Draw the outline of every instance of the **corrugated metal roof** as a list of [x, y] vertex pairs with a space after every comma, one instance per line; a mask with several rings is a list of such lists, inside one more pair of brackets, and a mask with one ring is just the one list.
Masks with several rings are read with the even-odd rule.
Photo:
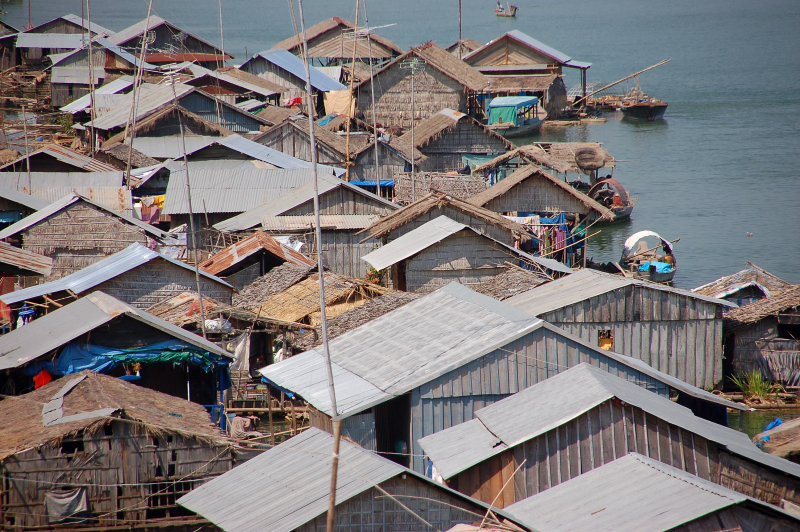
[[796, 517], [789, 515], [776, 506], [772, 506], [639, 454], [631, 453], [626, 456], [509, 506], [505, 510], [527, 525], [541, 531], [580, 532], [591, 530], [601, 531], [634, 532], [678, 529], [713, 512], [739, 504], [746, 503], [762, 507], [770, 513], [777, 512], [800, 526]]
[[[31, 172], [30, 184], [34, 190], [53, 186], [58, 187], [121, 187], [124, 183], [124, 172], [120, 171], [112, 172]], [[12, 172], [0, 172], [0, 185], [23, 192], [28, 193], [28, 177], [26, 173]]]
[[[101, 95], [116, 94], [127, 89], [133, 85], [133, 78], [130, 76], [123, 76], [95, 89], [95, 95]], [[84, 110], [91, 106], [91, 94], [88, 94], [60, 108], [61, 112], [66, 112], [74, 114]]]
[[263, 102], [255, 99], [250, 99], [252, 100], [247, 100], [243, 102], [237, 103], [236, 106], [246, 111], [251, 112], [257, 109], [267, 106], [267, 102]]
[[[341, 377], [334, 376], [340, 415], [348, 416], [401, 394], [484, 355], [540, 326], [542, 322], [494, 299], [476, 293], [457, 283], [451, 284], [333, 339], [330, 343], [331, 359]], [[315, 349], [260, 370], [262, 375], [279, 386], [298, 393], [318, 409], [331, 415], [331, 409], [327, 390], [323, 394], [324, 363], [323, 354]]]
[[45, 256], [13, 246], [4, 242], [0, 242], [0, 264], [12, 266], [14, 268], [22, 270], [21, 275], [32, 273], [48, 276], [51, 274], [52, 260], [50, 257]]
[[98, 83], [107, 76], [103, 68], [95, 68], [91, 71], [89, 67], [52, 67], [50, 81], [53, 84], [77, 84], [90, 85], [93, 79], [95, 84], [100, 84]]
[[76, 202], [80, 200], [84, 201], [109, 213], [121, 219], [126, 222], [136, 226], [145, 231], [148, 235], [157, 239], [163, 239], [167, 235], [162, 231], [149, 224], [113, 210], [106, 206], [79, 195], [74, 194], [70, 194], [37, 211], [37, 212], [3, 229], [0, 233], [0, 240], [7, 238], [16, 234], [43, 221], [52, 216]]
[[[10, 305], [22, 301], [37, 298], [45, 295], [69, 290], [77, 294], [85, 292], [98, 285], [155, 259], [162, 259], [194, 273], [194, 269], [186, 264], [162, 255], [135, 242], [123, 250], [83, 269], [59, 279], [13, 292], [0, 296], [0, 301]], [[200, 274], [210, 280], [232, 289], [231, 285], [219, 278], [201, 270]]]
[[[193, 213], [242, 213], [273, 200], [313, 179], [312, 169], [285, 170], [281, 169], [233, 169], [203, 168], [203, 165], [190, 165], [188, 174], [191, 181], [191, 189]], [[166, 194], [164, 214], [189, 214], [186, 185], [186, 168], [172, 169]], [[259, 217], [251, 227], [261, 224]]]
[[[253, 57], [259, 57], [287, 71], [302, 80], [306, 79], [303, 60], [286, 50], [278, 49], [273, 49], [260, 52]], [[310, 66], [310, 81], [313, 88], [323, 92], [342, 90], [348, 89], [346, 86], [321, 72], [312, 66]]]
[[[304, 231], [312, 229], [315, 225], [315, 217], [312, 215], [304, 215], [300, 216], [262, 216], [261, 221], [262, 228], [266, 231]], [[358, 230], [367, 228], [378, 220], [381, 217], [377, 215], [320, 215], [320, 224], [323, 229], [352, 230]]]
[[113, 35], [115, 32], [100, 25], [95, 23], [91, 23], [85, 19], [73, 14], [68, 14], [59, 18], [71, 22], [85, 29], [88, 28], [92, 33], [97, 34]]
[[408, 258], [462, 230], [470, 230], [507, 249], [510, 253], [515, 254], [527, 260], [538, 263], [551, 270], [572, 274], [573, 270], [553, 259], [532, 256], [496, 240], [467, 225], [455, 221], [443, 215], [430, 221], [368, 254], [361, 258], [377, 269], [381, 270]]
[[[111, 165], [78, 152], [69, 148], [53, 143], [46, 145], [28, 155], [30, 157], [41, 154], [49, 155], [59, 161], [84, 170], [88, 172], [112, 172], [117, 173], [118, 169]], [[0, 170], [25, 160], [25, 156], [4, 165], [0, 166]], [[27, 173], [22, 181], [27, 182]]]
[[[305, 184], [287, 191], [284, 194], [239, 215], [214, 225], [217, 230], [232, 232], [246, 230], [261, 225], [264, 217], [278, 216], [289, 210], [309, 201], [313, 200], [313, 181], [309, 180]], [[344, 187], [360, 195], [365, 196], [393, 210], [399, 208], [399, 206], [365, 190], [335, 177], [318, 171], [318, 193], [322, 195], [339, 187]]]
[[[196, 77], [186, 83], [195, 82], [200, 79], [207, 76], [212, 80], [217, 80], [231, 84], [246, 90], [265, 97], [273, 96], [280, 93], [261, 86], [253, 84], [239, 78], [222, 73], [213, 71], [196, 65], [190, 67]], [[267, 102], [259, 102], [263, 106]]]
[[[201, 515], [227, 532], [248, 532], [256, 530], [287, 532], [297, 529], [326, 512], [329, 500], [331, 461], [333, 446], [333, 436], [316, 428], [311, 428], [224, 474], [207, 482], [179, 499], [179, 504]], [[445, 492], [448, 499], [452, 498], [485, 508], [489, 505], [462, 494], [343, 439], [341, 443], [336, 492], [336, 502], [340, 504], [398, 475], [410, 475], [423, 482], [432, 490]], [[500, 517], [516, 521], [507, 512], [492, 508]]]
[[55, 186], [36, 188], [32, 191], [33, 195], [52, 203], [72, 194], [76, 194], [93, 201], [119, 214], [130, 215], [133, 211], [132, 195], [130, 190], [125, 187], [68, 187]]
[[590, 269], [584, 269], [565, 277], [542, 285], [527, 292], [515, 296], [506, 300], [506, 302], [531, 314], [538, 316], [591, 298], [602, 294], [621, 289], [628, 286], [636, 285], [659, 291], [667, 292], [710, 303], [733, 307], [737, 306], [729, 302], [656, 283], [649, 282], [606, 273]]
[[216, 354], [231, 358], [230, 353], [203, 338], [144, 311], [135, 308], [102, 292], [97, 291], [39, 318], [28, 324], [0, 337], [0, 369], [16, 368], [50, 352], [82, 335], [107, 323], [122, 314], [143, 322], [187, 343]]
[[[173, 85], [161, 85], [155, 86], [145, 91], [140, 91], [137, 95], [138, 102], [137, 107], [137, 121], [145, 117], [155, 110], [172, 102], [176, 95], [179, 100], [184, 96], [198, 89], [181, 83], [174, 84], [175, 95], [173, 92]], [[130, 100], [133, 96], [129, 94], [127, 99], [121, 100], [117, 106], [94, 120], [94, 127], [104, 131], [124, 126], [127, 122], [130, 114]], [[91, 128], [91, 121], [84, 125]]]
[[[239, 152], [255, 159], [263, 161], [273, 165], [279, 168], [289, 169], [312, 168], [312, 163], [294, 157], [274, 149], [252, 141], [237, 134], [233, 134], [226, 137], [215, 139], [217, 143], [228, 148]], [[327, 173], [334, 173], [338, 175], [344, 174], [346, 170], [326, 165], [318, 164], [318, 172]]]
[[34, 210], [39, 210], [48, 206], [52, 202], [41, 198], [0, 185], [0, 197], [19, 204]]
[[258, 231], [252, 235], [226, 248], [210, 257], [199, 265], [200, 269], [214, 275], [229, 275], [235, 272], [235, 266], [255, 254], [265, 251], [286, 262], [303, 266], [315, 266], [316, 263], [304, 255], [282, 244], [264, 232]]
[[73, 50], [82, 46], [85, 39], [85, 35], [77, 34], [43, 33], [24, 32], [17, 35], [16, 48], [35, 48], [56, 49]]
[[[180, 28], [162, 18], [152, 14], [149, 18], [149, 22], [145, 19], [122, 30], [113, 35], [109, 36], [109, 40], [116, 45], [122, 45], [126, 44], [131, 40], [143, 34], [145, 30], [153, 30], [163, 24], [169, 25], [174, 35], [182, 33], [190, 36], [222, 53], [224, 53], [220, 48], [203, 39]], [[230, 54], [226, 54], [231, 58], [235, 57]]]
[[[103, 48], [127, 62], [131, 65], [137, 67], [141, 64], [146, 69], [152, 69], [156, 67], [145, 62], [140, 61], [137, 57], [120, 47], [115, 45], [105, 37], [92, 41], [93, 46], [98, 46], [95, 49]], [[88, 45], [85, 41], [82, 46], [75, 50], [64, 53], [50, 55], [52, 68], [56, 66], [65, 59], [81, 52], [87, 50], [86, 58], [88, 63]]]
[[[202, 136], [185, 136], [183, 139], [179, 136], [168, 136], [166, 137], [137, 137], [133, 138], [133, 147], [138, 151], [150, 157], [158, 159], [175, 159], [182, 158], [184, 154], [184, 143], [186, 149], [187, 155], [210, 145], [220, 137]], [[125, 144], [130, 145], [130, 139], [125, 139]]]
[[[771, 456], [757, 449], [746, 434], [697, 417], [690, 410], [635, 384], [586, 363], [582, 363], [489, 406], [475, 412], [475, 418], [481, 423], [449, 433], [450, 429], [420, 439], [420, 444], [444, 477], [449, 478], [505, 450], [560, 426], [604, 402], [615, 397], [672, 424], [724, 446], [734, 453], [795, 476], [800, 476], [800, 466], [784, 460], [784, 464], [763, 457]], [[494, 443], [490, 437], [498, 438]]]

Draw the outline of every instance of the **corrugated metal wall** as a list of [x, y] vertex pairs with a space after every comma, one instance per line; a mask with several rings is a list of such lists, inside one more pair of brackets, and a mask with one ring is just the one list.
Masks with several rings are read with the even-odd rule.
[[474, 411], [488, 405], [577, 365], [582, 362], [587, 362], [606, 371], [668, 398], [669, 392], [668, 387], [654, 379], [578, 343], [564, 338], [544, 328], [541, 328], [474, 361], [442, 376], [412, 391], [412, 427], [413, 455], [412, 468], [419, 472], [424, 472], [423, 451], [416, 440], [473, 418]]
[[598, 345], [598, 330], [612, 330], [614, 335], [613, 351], [639, 359], [659, 370], [700, 388], [711, 389], [722, 380], [722, 317], [719, 305], [674, 293], [651, 289], [643, 286], [631, 285], [540, 316], [545, 321], [560, 327], [592, 344]]

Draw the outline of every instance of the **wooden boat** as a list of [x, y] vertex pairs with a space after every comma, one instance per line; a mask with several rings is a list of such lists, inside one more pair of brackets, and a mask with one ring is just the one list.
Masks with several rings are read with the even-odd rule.
[[507, 5], [504, 9], [499, 1], [494, 11], [498, 17], [515, 17], [518, 7], [514, 5], [507, 4]]
[[620, 109], [624, 117], [634, 119], [653, 121], [663, 118], [669, 104], [642, 93], [638, 86], [622, 99]]
[[489, 115], [487, 127], [497, 133], [505, 137], [517, 137], [535, 134], [542, 127], [542, 121], [538, 116], [538, 98], [534, 96], [508, 96], [506, 97], [497, 97], [491, 100], [488, 106]]
[[654, 282], [667, 284], [671, 283], [676, 271], [676, 263], [671, 244], [656, 233], [651, 231], [641, 231], [632, 235], [625, 241], [620, 266], [625, 276]]
[[587, 195], [611, 210], [615, 216], [614, 221], [618, 221], [628, 219], [631, 215], [634, 205], [627, 192], [621, 184], [616, 180], [610, 177], [600, 178], [589, 190]]

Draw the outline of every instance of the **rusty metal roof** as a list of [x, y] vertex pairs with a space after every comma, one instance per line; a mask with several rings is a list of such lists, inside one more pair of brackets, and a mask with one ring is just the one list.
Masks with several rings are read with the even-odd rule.
[[282, 244], [264, 232], [260, 231], [224, 249], [200, 264], [200, 269], [213, 275], [228, 275], [238, 271], [237, 266], [259, 252], [265, 251], [286, 262], [298, 265], [314, 266], [315, 262], [304, 255]]
[[26, 250], [12, 246], [4, 242], [0, 242], [0, 269], [5, 273], [10, 273], [18, 275], [29, 275], [30, 273], [48, 276], [51, 274], [52, 262], [52, 258], [45, 256]]

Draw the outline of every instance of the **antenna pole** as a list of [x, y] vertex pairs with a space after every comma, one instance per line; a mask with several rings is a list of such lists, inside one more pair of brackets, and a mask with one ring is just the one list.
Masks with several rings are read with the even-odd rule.
[[133, 143], [133, 138], [135, 135], [137, 96], [137, 88], [141, 80], [143, 73], [143, 66], [145, 59], [145, 54], [148, 43], [148, 34], [149, 22], [152, 10], [153, 0], [150, 0], [147, 15], [144, 32], [142, 36], [142, 42], [138, 68], [134, 76], [134, 80], [132, 94], [131, 109], [126, 126], [124, 138], [128, 138], [128, 133], [130, 128], [131, 133], [126, 175], [126, 182], [128, 189], [132, 188], [131, 183], [131, 179]]
[[92, 34], [91, 33], [91, 21], [90, 0], [86, 0], [88, 25], [87, 31], [88, 33], [88, 55], [90, 80], [90, 97], [91, 107], [90, 111], [91, 119], [91, 139], [90, 146], [92, 157], [97, 152], [95, 127], [94, 126], [94, 121], [96, 117], [95, 92], [95, 84], [93, 62]]
[[371, 45], [371, 29], [369, 29], [366, 0], [364, 0], [364, 10], [365, 24], [368, 28], [367, 39], [369, 53], [370, 71], [370, 89], [373, 124], [375, 167], [376, 187], [376, 193], [380, 198], [381, 194], [381, 183], [379, 167], [379, 149], [375, 102], [374, 69]]
[[28, 142], [27, 123], [25, 108], [25, 104], [23, 102], [22, 107], [23, 122], [25, 141], [25, 146], [26, 164], [28, 180], [28, 194], [33, 194], [32, 188], [30, 162]]
[[334, 440], [331, 475], [331, 486], [327, 519], [327, 532], [333, 532], [335, 516], [336, 492], [341, 432], [341, 422], [338, 418], [338, 414], [329, 347], [325, 300], [324, 273], [322, 255], [318, 181], [317, 176], [317, 162], [312, 101], [308, 52], [308, 43], [304, 23], [304, 17], [302, 0], [298, 0], [300, 24], [302, 34], [303, 58], [306, 80], [306, 98], [309, 111], [308, 115], [310, 135], [314, 196], [315, 230], [317, 256], [323, 348], [326, 365], [328, 382], [331, 404], [332, 421], [334, 430]]
[[352, 61], [350, 67], [349, 94], [350, 98], [347, 113], [348, 118], [346, 126], [346, 181], [351, 181], [350, 171], [352, 164], [350, 158], [350, 138], [351, 122], [353, 118], [352, 113], [352, 107], [353, 89], [355, 74], [355, 66], [358, 38], [359, 0], [356, 0], [356, 5], [355, 20], [353, 32], [353, 48]]

